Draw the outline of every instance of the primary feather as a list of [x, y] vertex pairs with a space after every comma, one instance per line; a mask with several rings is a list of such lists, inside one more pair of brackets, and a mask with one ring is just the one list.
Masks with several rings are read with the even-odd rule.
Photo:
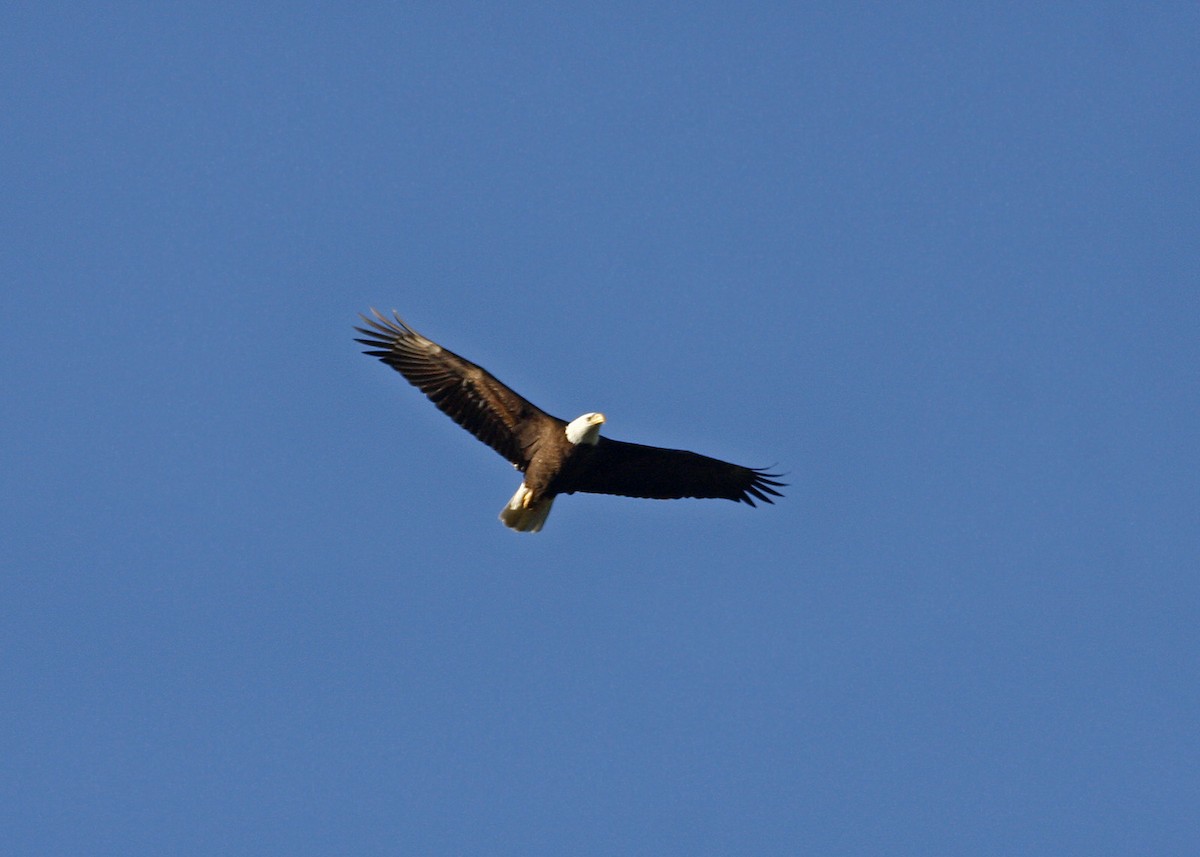
[[370, 347], [364, 353], [377, 358], [400, 373], [457, 423], [521, 469], [528, 465], [527, 446], [548, 423], [561, 423], [517, 394], [484, 369], [417, 333], [396, 314], [389, 320], [372, 308], [373, 319], [359, 314], [369, 328], [355, 328], [366, 337], [355, 340]]

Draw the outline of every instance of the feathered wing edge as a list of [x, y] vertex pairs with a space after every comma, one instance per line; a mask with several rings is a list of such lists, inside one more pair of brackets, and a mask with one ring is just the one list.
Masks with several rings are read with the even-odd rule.
[[783, 497], [779, 489], [787, 485], [777, 479], [782, 475], [758, 468], [745, 467], [687, 451], [655, 447], [602, 438], [587, 466], [563, 487], [563, 493], [585, 492], [653, 499], [706, 498], [727, 499], [755, 506], [755, 500], [773, 505], [773, 497]]
[[562, 422], [544, 412], [506, 386], [484, 369], [421, 335], [403, 321], [394, 310], [390, 320], [371, 308], [372, 318], [359, 314], [367, 326], [354, 328], [365, 336], [355, 340], [368, 347], [363, 353], [377, 358], [400, 373], [457, 423], [522, 470], [528, 465], [531, 445], [535, 443], [547, 421]]

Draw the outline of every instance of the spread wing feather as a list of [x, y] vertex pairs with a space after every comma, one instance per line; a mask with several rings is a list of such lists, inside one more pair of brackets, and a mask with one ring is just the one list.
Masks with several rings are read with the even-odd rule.
[[744, 467], [688, 451], [661, 448], [613, 440], [602, 437], [582, 473], [574, 474], [565, 492], [601, 493], [652, 499], [701, 498], [720, 498], [744, 502], [754, 507], [756, 499], [771, 504], [773, 496], [783, 496], [776, 489], [785, 485], [775, 479], [780, 475], [760, 469]]
[[565, 426], [562, 421], [547, 414], [517, 394], [481, 367], [423, 337], [409, 326], [394, 312], [390, 320], [372, 308], [373, 319], [360, 314], [367, 327], [355, 327], [366, 337], [355, 340], [369, 347], [364, 351], [399, 372], [456, 422], [522, 470], [528, 466], [532, 449], [549, 422]]

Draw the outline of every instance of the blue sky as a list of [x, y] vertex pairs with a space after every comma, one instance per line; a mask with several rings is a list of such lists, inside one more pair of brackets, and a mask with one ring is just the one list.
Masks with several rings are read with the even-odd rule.
[[[0, 849], [11, 854], [1171, 854], [1195, 849], [1200, 788], [1200, 452], [1200, 118], [1196, 4], [486, 4], [37, 4], [9, 4], [0, 15], [2, 377]], [[519, 476], [351, 341], [356, 312], [389, 308], [562, 418], [602, 409], [606, 434], [786, 470], [787, 499], [757, 511], [719, 501], [662, 503], [580, 495], [561, 499], [541, 535], [514, 535], [495, 520]]]

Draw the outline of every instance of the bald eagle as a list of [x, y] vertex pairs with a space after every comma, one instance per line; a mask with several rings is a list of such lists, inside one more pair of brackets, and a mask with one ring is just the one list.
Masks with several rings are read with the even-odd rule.
[[489, 372], [417, 333], [394, 312], [390, 320], [372, 308], [372, 318], [359, 314], [366, 326], [354, 328], [365, 337], [355, 340], [368, 347], [364, 351], [402, 374], [448, 416], [512, 463], [525, 476], [521, 485], [499, 515], [504, 525], [521, 532], [541, 531], [556, 495], [580, 492], [658, 499], [695, 498], [721, 498], [755, 505], [754, 499], [771, 503], [785, 484], [775, 480], [780, 475], [737, 465], [687, 451], [666, 449], [613, 440], [599, 436], [605, 415], [593, 411], [568, 422], [547, 414], [496, 379]]

